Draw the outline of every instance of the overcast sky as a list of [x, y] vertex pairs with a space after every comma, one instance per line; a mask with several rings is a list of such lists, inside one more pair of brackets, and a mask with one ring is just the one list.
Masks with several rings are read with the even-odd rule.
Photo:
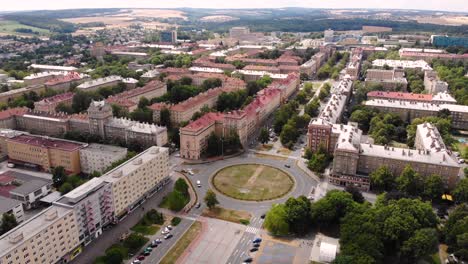
[[468, 0], [232, 0], [228, 1], [218, 0], [12, 0], [0, 0], [0, 10], [4, 11], [17, 10], [71, 9], [72, 8], [99, 8], [103, 7], [110, 8], [133, 7], [142, 8], [165, 8], [184, 7], [207, 8], [265, 8], [294, 7], [331, 8], [381, 8], [404, 9], [420, 9], [468, 12]]

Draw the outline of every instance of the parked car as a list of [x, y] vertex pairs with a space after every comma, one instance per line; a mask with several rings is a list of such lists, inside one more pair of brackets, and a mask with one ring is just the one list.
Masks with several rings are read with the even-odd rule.
[[165, 229], [164, 228], [161, 232], [161, 234], [165, 235], [169, 233], [169, 230]]
[[254, 248], [250, 249], [250, 252], [254, 252], [258, 251], [258, 248], [256, 247], [252, 247]]
[[137, 257], [138, 258], [136, 259], [141, 261], [145, 259], [145, 256], [144, 255], [140, 255]]
[[246, 263], [250, 263], [254, 260], [253, 259], [249, 257], [250, 258], [245, 259], [244, 262]]
[[136, 259], [132, 261], [132, 264], [141, 264], [142, 262], [140, 260]]
[[162, 240], [160, 239], [156, 239], [152, 241], [157, 244], [161, 244], [162, 242]]
[[292, 167], [288, 164], [283, 165], [287, 168], [291, 168]]
[[260, 238], [255, 238], [253, 241], [253, 243], [261, 243], [262, 241], [262, 239]]
[[150, 246], [146, 248], [145, 251], [150, 251], [151, 253], [152, 249], [152, 246], [151, 248]]
[[266, 215], [264, 214], [263, 213], [260, 217], [261, 219], [265, 219]]
[[261, 246], [260, 245], [259, 243], [255, 243], [254, 245], [253, 243], [253, 247], [257, 248]]
[[156, 248], [158, 245], [159, 244], [154, 241], [152, 241], [150, 245], [151, 248]]
[[197, 208], [197, 209], [201, 207], [201, 203], [196, 203], [198, 204], [194, 207], [196, 208]]
[[174, 228], [170, 225], [169, 224], [166, 228], [169, 230], [172, 230]]
[[164, 240], [165, 238], [166, 240], [171, 238], [174, 236], [172, 234], [168, 234], [164, 236]]

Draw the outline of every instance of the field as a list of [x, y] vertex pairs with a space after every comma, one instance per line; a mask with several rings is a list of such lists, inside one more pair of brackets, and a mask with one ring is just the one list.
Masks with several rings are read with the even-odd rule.
[[[98, 15], [94, 16], [79, 17], [63, 19], [61, 20], [68, 22], [77, 24], [82, 23], [101, 22], [105, 24], [107, 28], [114, 28], [127, 27], [131, 25], [136, 23], [140, 23], [143, 27], [147, 28], [158, 29], [165, 29], [172, 26], [169, 24], [163, 23], [156, 21], [148, 21], [148, 19], [155, 18], [165, 19], [166, 18], [174, 18], [187, 19], [182, 11], [172, 10], [148, 9], [126, 9], [116, 14], [108, 14], [101, 16]], [[81, 33], [88, 33], [102, 28], [89, 28]]]
[[432, 17], [428, 17], [422, 16], [420, 17], [416, 17], [416, 20], [420, 23], [427, 23], [443, 25], [450, 25], [455, 26], [464, 25], [468, 25], [468, 17], [458, 16], [448, 16]]
[[189, 229], [179, 240], [175, 245], [165, 256], [161, 261], [160, 263], [163, 264], [171, 264], [176, 263], [178, 259], [183, 253], [190, 244], [201, 232], [202, 226], [200, 222], [196, 221], [192, 225]]
[[15, 29], [23, 28], [28, 29], [30, 29], [34, 31], [39, 32], [40, 35], [46, 35], [51, 32], [47, 31], [49, 30], [33, 27], [21, 24], [15, 21], [5, 20], [0, 20], [0, 34], [3, 35], [12, 34], [16, 35], [29, 36], [33, 36], [33, 34], [28, 34], [16, 32]]
[[215, 175], [212, 180], [214, 185], [217, 190], [226, 195], [235, 199], [255, 201], [269, 200], [281, 197], [287, 193], [292, 189], [294, 182], [290, 176], [281, 170], [272, 167], [261, 165], [245, 164], [247, 165], [236, 165], [224, 168]]
[[200, 21], [205, 22], [225, 22], [232, 21], [240, 19], [235, 17], [223, 15], [213, 15], [211, 16], [206, 16], [201, 18]]
[[236, 223], [241, 223], [249, 220], [251, 217], [250, 213], [243, 211], [233, 210], [220, 207], [217, 207], [211, 210], [207, 209], [203, 211], [202, 215], [208, 217], [215, 218], [219, 219]]

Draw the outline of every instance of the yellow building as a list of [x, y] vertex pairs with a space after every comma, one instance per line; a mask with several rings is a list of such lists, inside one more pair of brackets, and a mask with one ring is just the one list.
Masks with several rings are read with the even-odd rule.
[[85, 144], [64, 140], [34, 135], [24, 134], [13, 137], [6, 140], [9, 162], [32, 167], [36, 167], [49, 172], [53, 168], [60, 166], [64, 167], [65, 171], [76, 174], [81, 172], [80, 165], [80, 159], [79, 150], [86, 145]]
[[60, 261], [68, 261], [73, 258], [73, 255], [80, 252], [78, 236], [79, 237], [78, 229], [73, 210], [57, 206], [51, 206], [7, 233], [0, 237], [0, 263], [11, 264], [56, 263]]

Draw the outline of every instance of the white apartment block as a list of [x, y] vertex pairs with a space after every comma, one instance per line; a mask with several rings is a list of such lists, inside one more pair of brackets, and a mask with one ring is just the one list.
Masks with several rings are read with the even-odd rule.
[[11, 214], [16, 217], [15, 218], [18, 223], [20, 223], [24, 221], [24, 212], [23, 207], [21, 202], [14, 199], [7, 198], [2, 196], [0, 196], [0, 223], [1, 225], [3, 213], [4, 214]]
[[89, 174], [95, 172], [103, 172], [107, 168], [112, 165], [112, 163], [122, 159], [126, 157], [127, 153], [127, 149], [125, 148], [108, 145], [96, 144], [90, 144], [84, 148], [80, 149], [80, 157], [81, 171]]
[[94, 178], [61, 197], [58, 201], [54, 202], [54, 205], [70, 209], [74, 211], [75, 216], [79, 232], [79, 241], [84, 246], [90, 243], [94, 239], [102, 234], [102, 228], [114, 220], [112, 198], [111, 185], [100, 178]]
[[76, 87], [78, 88], [77, 89], [84, 91], [95, 91], [101, 88], [108, 87], [112, 87], [117, 85], [122, 82], [123, 78], [121, 76], [117, 76], [113, 75], [114, 76], [110, 76], [93, 80], [85, 82]]
[[100, 177], [103, 181], [111, 184], [115, 219], [118, 219], [134, 209], [137, 205], [141, 203], [149, 196], [161, 188], [168, 181], [169, 171], [169, 152], [167, 148], [153, 146], [121, 165], [117, 167]]
[[443, 93], [448, 91], [448, 83], [440, 80], [439, 79], [436, 72], [434, 71], [426, 71], [424, 77], [424, 82], [425, 90], [430, 93], [433, 94]]

